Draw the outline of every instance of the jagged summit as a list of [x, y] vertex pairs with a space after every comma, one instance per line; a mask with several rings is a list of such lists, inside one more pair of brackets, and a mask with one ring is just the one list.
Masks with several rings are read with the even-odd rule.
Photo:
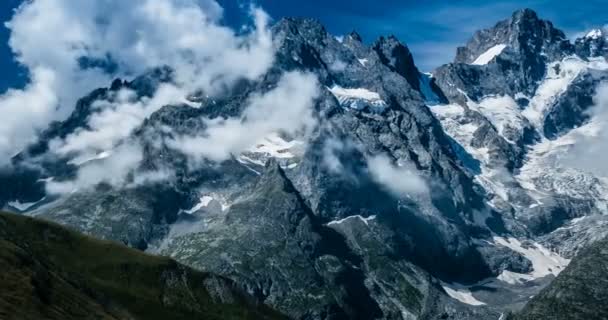
[[377, 53], [380, 58], [380, 60], [392, 70], [404, 77], [412, 87], [419, 91], [420, 87], [420, 80], [419, 82], [420, 73], [415, 64], [413, 56], [408, 47], [402, 43], [393, 35], [386, 38], [381, 36], [372, 46], [372, 49]]
[[359, 33], [354, 30], [353, 30], [346, 36], [353, 40], [358, 42], [362, 42], [363, 41], [362, 38]]
[[523, 9], [515, 12], [510, 18], [499, 22], [493, 27], [476, 32], [466, 45], [457, 49], [457, 54], [454, 62], [440, 67], [434, 73], [438, 79], [438, 84], [450, 101], [462, 103], [467, 100], [462, 92], [467, 92], [467, 97], [475, 101], [481, 97], [491, 95], [509, 95], [514, 96], [518, 94], [529, 97], [534, 95], [541, 79], [547, 74], [547, 64], [554, 61], [558, 61], [574, 53], [574, 47], [565, 36], [562, 31], [554, 27], [551, 22], [540, 19], [536, 13], [529, 9]]
[[495, 46], [500, 45], [504, 45], [512, 50], [521, 52], [525, 54], [544, 53], [549, 59], [553, 59], [572, 53], [572, 48], [562, 31], [554, 27], [550, 21], [543, 20], [539, 18], [535, 11], [528, 9], [522, 9], [513, 13], [510, 18], [497, 23], [494, 27], [477, 31], [464, 47], [458, 47], [455, 63], [472, 63], [483, 53]]
[[576, 54], [582, 57], [608, 57], [608, 34], [605, 29], [601, 28], [593, 29], [588, 32], [582, 37], [576, 39], [574, 44], [575, 48]]

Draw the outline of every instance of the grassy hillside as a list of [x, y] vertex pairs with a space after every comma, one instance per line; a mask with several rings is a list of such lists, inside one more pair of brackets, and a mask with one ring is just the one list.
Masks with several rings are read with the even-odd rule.
[[0, 296], [0, 319], [6, 320], [15, 319], [23, 320], [32, 319], [193, 319], [282, 319], [280, 315], [263, 306], [256, 306], [228, 280], [214, 275], [198, 272], [181, 265], [171, 259], [151, 256], [115, 243], [93, 239], [52, 223], [12, 214], [0, 213]]

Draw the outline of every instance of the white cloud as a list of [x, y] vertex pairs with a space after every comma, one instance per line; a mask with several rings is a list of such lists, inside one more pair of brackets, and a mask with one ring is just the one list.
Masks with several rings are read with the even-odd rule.
[[101, 183], [106, 183], [115, 186], [121, 186], [125, 184], [127, 175], [133, 171], [138, 166], [142, 159], [142, 150], [137, 144], [123, 144], [112, 150], [112, 156], [98, 161], [93, 161], [85, 163], [78, 171], [77, 176], [74, 180], [58, 182], [54, 181], [47, 182], [46, 187], [48, 193], [55, 194], [69, 193], [79, 190], [86, 189]]
[[[365, 159], [370, 177], [376, 182], [397, 197], [426, 194], [429, 190], [428, 184], [409, 164], [401, 163], [394, 164], [386, 155], [367, 155]], [[359, 181], [358, 173], [345, 167], [339, 155], [345, 152], [357, 151], [361, 153], [365, 153], [364, 147], [350, 140], [341, 140], [334, 137], [331, 137], [325, 140], [323, 147], [323, 156], [322, 163], [331, 173], [343, 176], [355, 182]]]
[[172, 147], [192, 156], [196, 160], [207, 159], [215, 161], [227, 160], [232, 155], [238, 154], [255, 145], [255, 143], [276, 132], [282, 132], [292, 135], [297, 135], [313, 128], [316, 122], [312, 114], [314, 101], [319, 92], [318, 83], [315, 76], [298, 72], [290, 72], [282, 76], [276, 87], [265, 93], [253, 95], [248, 101], [248, 105], [241, 117], [224, 119], [225, 118], [206, 119], [207, 128], [203, 135], [178, 137], [170, 143]]
[[407, 167], [407, 165], [394, 165], [388, 157], [383, 155], [379, 155], [375, 156], [371, 156], [367, 158], [368, 168], [372, 178], [385, 187], [396, 196], [401, 197], [406, 195], [419, 194], [428, 192], [428, 187], [424, 179], [421, 178], [414, 170]]
[[[105, 86], [115, 77], [131, 77], [151, 68], [166, 65], [175, 70], [176, 85], [186, 92], [202, 89], [208, 94], [219, 93], [241, 78], [254, 79], [263, 74], [274, 61], [274, 49], [270, 31], [267, 26], [268, 16], [259, 9], [251, 9], [254, 25], [245, 35], [237, 35], [232, 29], [219, 25], [222, 14], [222, 8], [213, 0], [104, 0], [35, 0], [22, 3], [7, 26], [11, 32], [9, 43], [17, 61], [29, 70], [31, 77], [30, 84], [22, 90], [11, 90], [0, 97], [0, 112], [10, 115], [12, 121], [0, 131], [4, 139], [0, 144], [0, 161], [6, 163], [10, 156], [19, 151], [52, 121], [65, 118], [73, 109], [76, 100], [96, 88]], [[83, 57], [95, 62], [83, 68], [82, 61]], [[98, 127], [96, 135], [99, 139], [104, 129]], [[103, 68], [104, 63], [116, 68]]]
[[562, 164], [599, 175], [604, 177], [608, 177], [608, 163], [606, 159], [608, 156], [608, 82], [603, 82], [598, 85], [594, 99], [593, 97], [594, 105], [587, 111], [591, 117], [590, 122], [582, 127], [577, 129], [571, 133], [574, 142], [571, 149], [568, 152], [561, 160]]
[[51, 151], [61, 155], [78, 155], [96, 153], [113, 149], [118, 144], [125, 139], [137, 128], [142, 124], [145, 119], [165, 105], [184, 102], [184, 92], [172, 84], [165, 84], [160, 86], [155, 95], [151, 98], [146, 97], [139, 99], [134, 92], [128, 89], [121, 90], [114, 96], [107, 100], [96, 101], [92, 106], [100, 112], [93, 113], [88, 122], [88, 129], [81, 129], [61, 140], [51, 140]]
[[339, 157], [340, 152], [342, 152], [346, 147], [346, 143], [334, 137], [331, 137], [325, 141], [323, 145], [323, 165], [331, 172], [337, 174], [345, 173], [345, 169]]
[[10, 90], [0, 97], [0, 111], [3, 116], [3, 122], [0, 128], [0, 156], [4, 156], [0, 163], [5, 163], [11, 156], [20, 151], [13, 146], [22, 146], [32, 142], [35, 138], [36, 132], [46, 124], [53, 111], [50, 107], [56, 105], [57, 99], [53, 91], [55, 85], [57, 80], [53, 72], [45, 68], [41, 67], [32, 70], [32, 82], [23, 90]]

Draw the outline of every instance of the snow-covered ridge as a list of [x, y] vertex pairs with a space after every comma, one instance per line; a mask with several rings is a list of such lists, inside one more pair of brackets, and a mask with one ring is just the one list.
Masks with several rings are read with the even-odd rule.
[[485, 65], [487, 64], [504, 50], [507, 46], [506, 44], [499, 44], [492, 47], [480, 55], [476, 60], [471, 63], [473, 65]]
[[358, 110], [364, 109], [366, 107], [370, 107], [373, 111], [380, 112], [387, 107], [387, 103], [383, 100], [377, 92], [374, 92], [364, 88], [345, 88], [335, 85], [333, 87], [328, 89], [338, 100], [341, 106]]
[[532, 97], [528, 106], [522, 113], [530, 122], [538, 128], [542, 128], [542, 124], [545, 116], [549, 108], [560, 95], [565, 92], [571, 83], [576, 79], [579, 74], [588, 68], [599, 69], [604, 69], [608, 66], [605, 61], [591, 61], [587, 62], [577, 57], [572, 56], [557, 62], [552, 63], [547, 66], [547, 75], [538, 88], [534, 97]]
[[596, 39], [597, 39], [603, 36], [603, 33], [601, 29], [591, 29], [585, 36], [585, 38]]

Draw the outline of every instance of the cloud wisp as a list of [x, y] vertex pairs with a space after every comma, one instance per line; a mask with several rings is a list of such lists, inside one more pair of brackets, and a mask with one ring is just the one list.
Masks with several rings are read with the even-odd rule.
[[386, 188], [397, 197], [403, 197], [407, 195], [411, 195], [426, 194], [428, 191], [428, 186], [425, 180], [418, 175], [415, 170], [408, 168], [408, 166], [404, 164], [393, 164], [387, 156], [383, 155], [369, 156], [367, 159], [368, 168], [373, 179]]
[[[330, 173], [342, 176], [352, 182], [359, 183], [360, 175], [364, 173], [374, 181], [396, 197], [401, 198], [409, 196], [416, 196], [428, 194], [429, 190], [429, 186], [426, 180], [420, 176], [415, 168], [410, 167], [410, 164], [398, 160], [396, 164], [386, 154], [366, 154], [362, 147], [349, 140], [344, 141], [334, 137], [327, 138], [323, 144], [322, 157], [322, 164]], [[364, 164], [367, 171], [359, 172], [351, 167], [346, 167], [341, 158], [346, 153], [354, 152], [363, 155]]]

